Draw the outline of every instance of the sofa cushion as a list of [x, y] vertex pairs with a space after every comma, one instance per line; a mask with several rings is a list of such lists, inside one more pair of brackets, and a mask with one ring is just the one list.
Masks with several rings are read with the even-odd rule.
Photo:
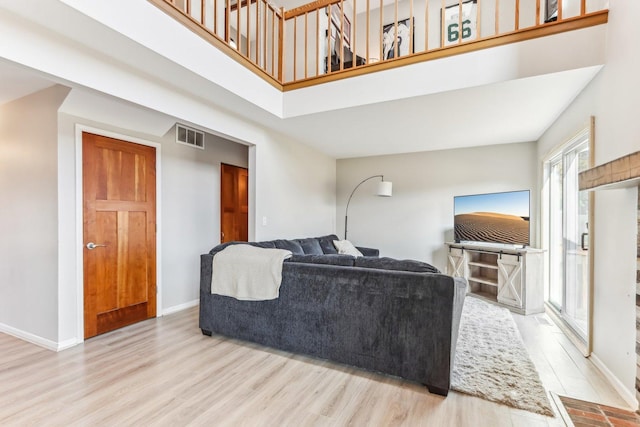
[[440, 270], [433, 266], [427, 263], [415, 260], [401, 260], [385, 257], [380, 258], [358, 257], [355, 261], [355, 266], [358, 267], [391, 270], [426, 273], [440, 273]]
[[282, 240], [277, 240], [273, 241], [275, 248], [288, 250], [292, 252], [292, 254], [304, 255], [304, 251], [300, 243], [294, 240], [284, 240], [280, 239]]
[[318, 237], [317, 239], [321, 247], [324, 254], [339, 254], [333, 243], [334, 240], [340, 240], [336, 235], [328, 235], [326, 236]]
[[324, 253], [320, 245], [319, 241], [315, 238], [308, 238], [304, 239], [298, 239], [296, 240], [301, 246], [305, 255], [321, 255]]
[[346, 240], [334, 240], [333, 243], [337, 249], [339, 254], [343, 254], [350, 255], [357, 257], [362, 257], [363, 255], [350, 241]]
[[346, 266], [353, 267], [356, 258], [349, 255], [329, 254], [327, 255], [294, 255], [286, 262], [294, 262], [316, 264], [321, 264], [342, 266]]
[[263, 248], [276, 248], [275, 243], [272, 241], [265, 241], [261, 242], [250, 242], [249, 244], [256, 247]]

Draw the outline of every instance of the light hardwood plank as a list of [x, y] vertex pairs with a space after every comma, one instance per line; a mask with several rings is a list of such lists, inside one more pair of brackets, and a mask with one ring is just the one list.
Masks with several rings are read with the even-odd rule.
[[[447, 398], [430, 394], [424, 386], [396, 378], [218, 336], [204, 337], [197, 327], [198, 308], [192, 308], [172, 315], [143, 322], [87, 340], [84, 344], [59, 353], [52, 352], [0, 333], [0, 426], [40, 425], [45, 426], [77, 425], [160, 426], [190, 425], [195, 426], [273, 426], [445, 426], [466, 427], [563, 426], [561, 420], [519, 410], [451, 391]], [[553, 324], [539, 316], [520, 316], [513, 314], [514, 318], [546, 388], [560, 394], [590, 399], [613, 406], [625, 407], [624, 403], [591, 362], [580, 354]]]

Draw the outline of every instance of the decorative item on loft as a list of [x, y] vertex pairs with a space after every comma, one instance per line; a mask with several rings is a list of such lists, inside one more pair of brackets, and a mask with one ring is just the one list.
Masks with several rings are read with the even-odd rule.
[[[468, 0], [461, 3], [457, 2], [451, 6], [447, 6], [442, 12], [443, 46], [448, 46], [477, 39], [477, 0]], [[460, 11], [462, 8], [462, 20], [460, 17]]]
[[545, 17], [545, 21], [543, 22], [547, 23], [557, 21], [558, 17], [558, 0], [546, 0]]
[[348, 214], [349, 206], [352, 198], [357, 189], [364, 183], [372, 179], [377, 178], [381, 178], [381, 182], [378, 183], [376, 195], [380, 197], [392, 197], [392, 181], [384, 181], [384, 175], [375, 175], [367, 178], [361, 181], [352, 191], [350, 195], [346, 206], [345, 215], [345, 235], [344, 239], [347, 240], [347, 236]]
[[415, 28], [411, 20], [409, 18], [393, 23], [384, 25], [382, 29], [383, 58], [385, 60], [408, 55], [414, 51], [414, 46], [412, 30], [415, 31]]

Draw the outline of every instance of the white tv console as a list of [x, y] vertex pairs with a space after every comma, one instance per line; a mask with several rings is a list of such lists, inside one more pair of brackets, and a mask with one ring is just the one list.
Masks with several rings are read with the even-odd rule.
[[456, 243], [448, 242], [448, 253], [447, 274], [456, 277], [464, 277], [468, 282], [467, 292], [481, 298], [504, 306], [517, 313], [528, 314], [544, 312], [543, 265], [543, 250], [528, 248], [519, 248], [476, 243]]

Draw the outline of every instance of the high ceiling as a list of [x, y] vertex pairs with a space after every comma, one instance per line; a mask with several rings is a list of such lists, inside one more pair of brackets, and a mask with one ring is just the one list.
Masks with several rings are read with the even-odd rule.
[[[184, 64], [178, 64], [96, 21], [64, 8], [65, 19], [52, 22], [75, 22], [52, 29], [76, 43], [73, 28], [85, 28], [82, 42], [93, 48], [92, 54], [107, 56], [109, 61], [126, 65], [131, 72], [173, 85], [175, 89], [250, 121], [256, 122], [280, 134], [315, 148], [335, 158], [359, 157], [533, 141], [537, 140], [598, 72], [601, 67], [587, 54], [600, 49], [593, 46], [593, 37], [581, 37], [580, 43], [591, 43], [588, 51], [578, 49], [575, 41], [563, 47], [557, 38], [535, 43], [531, 42], [520, 48], [486, 49], [482, 54], [472, 53], [430, 62], [453, 64], [466, 55], [473, 55], [472, 67], [462, 74], [459, 64], [444, 72], [415, 65], [340, 81], [314, 88], [303, 89], [283, 94], [281, 112], [267, 111], [222, 85], [213, 82]], [[88, 89], [78, 84], [62, 81], [0, 60], [0, 104], [60, 82], [71, 86], [76, 95], [71, 108], [78, 113], [91, 110], [90, 105], [108, 101], [111, 111], [119, 111], [118, 104], [151, 112], [147, 108]], [[168, 115], [159, 120], [150, 119], [143, 131], [159, 135], [167, 131]], [[568, 54], [572, 49], [582, 51], [581, 55], [567, 61]], [[540, 61], [540, 52], [557, 55], [550, 60]], [[274, 89], [264, 83], [265, 91]], [[191, 58], [205, 57], [194, 53]], [[197, 37], [186, 30], [188, 37]], [[598, 41], [602, 34], [594, 33]], [[204, 45], [202, 49], [216, 49]], [[546, 43], [543, 50], [539, 43]], [[549, 43], [556, 49], [549, 50]]]

